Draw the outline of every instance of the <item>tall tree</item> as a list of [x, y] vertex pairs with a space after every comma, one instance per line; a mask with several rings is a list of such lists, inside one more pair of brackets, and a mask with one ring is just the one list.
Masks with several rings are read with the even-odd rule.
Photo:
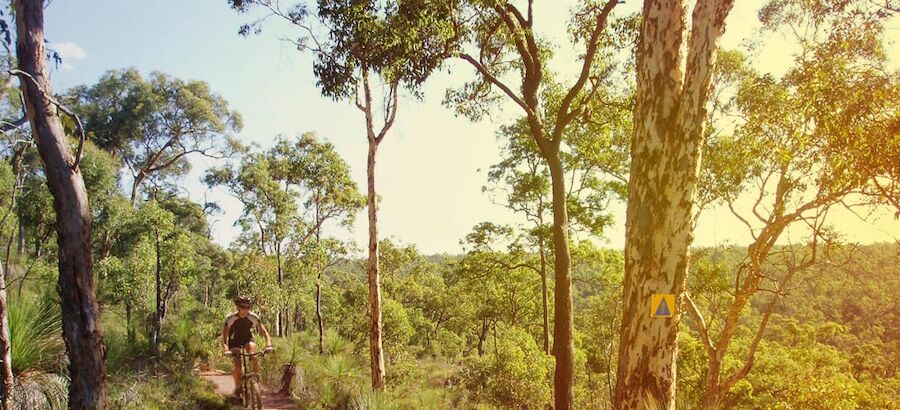
[[[448, 281], [452, 286], [464, 289], [480, 288], [478, 292], [464, 297], [465, 302], [472, 309], [469, 324], [475, 326], [476, 349], [480, 357], [486, 353], [485, 343], [491, 332], [496, 333], [499, 324], [513, 326], [526, 327], [533, 324], [542, 308], [535, 301], [534, 294], [543, 286], [535, 284], [534, 273], [539, 271], [538, 264], [533, 255], [529, 255], [522, 251], [510, 227], [485, 222], [476, 225], [461, 243], [466, 251], [454, 267], [454, 276]], [[499, 249], [505, 245], [509, 251]]]
[[[717, 41], [724, 31], [725, 20], [733, 5], [733, 0], [700, 0], [695, 4], [689, 34], [686, 25], [686, 2], [682, 0], [645, 0], [636, 55], [637, 79], [626, 222], [624, 301], [615, 401], [616, 409], [641, 409], [649, 407], [648, 399], [657, 400], [666, 410], [675, 408], [675, 379], [676, 339], [681, 316], [680, 308], [670, 318], [655, 318], [650, 315], [652, 294], [675, 294], [678, 306], [684, 290], [689, 259], [688, 251], [693, 239], [693, 212], [711, 76], [717, 52]], [[687, 40], [686, 66], [682, 72], [682, 50]]]
[[[10, 410], [12, 405], [11, 398], [14, 384], [12, 362], [8, 308], [7, 287], [11, 254], [8, 250], [2, 262], [2, 272], [0, 272], [0, 361], [0, 407], [4, 410]], [[11, 241], [15, 234], [13, 229], [7, 229], [8, 226], [16, 226], [14, 210], [16, 206], [21, 181], [18, 164], [14, 163], [11, 165], [3, 161], [0, 165], [0, 206], [0, 238], [7, 235]]]
[[[204, 180], [209, 187], [224, 186], [228, 192], [243, 204], [243, 213], [236, 223], [242, 227], [245, 242], [255, 247], [264, 255], [272, 255], [276, 258], [277, 282], [280, 287], [284, 282], [283, 259], [287, 239], [291, 235], [292, 224], [297, 221], [297, 212], [296, 195], [288, 191], [286, 185], [274, 179], [272, 161], [264, 153], [254, 152], [244, 148], [237, 168], [230, 164], [225, 166], [208, 170]], [[286, 322], [285, 315], [285, 305], [277, 309], [275, 333], [280, 336], [284, 334]], [[284, 299], [279, 297], [277, 303], [284, 305]]]
[[129, 69], [108, 71], [92, 86], [75, 86], [64, 98], [84, 120], [84, 127], [89, 136], [99, 146], [120, 158], [132, 175], [130, 196], [133, 206], [138, 199], [142, 185], [148, 180], [184, 175], [191, 168], [187, 158], [192, 155], [220, 158], [231, 153], [229, 139], [232, 133], [240, 131], [242, 124], [240, 114], [229, 109], [227, 101], [212, 91], [204, 81], [184, 81], [159, 72], [153, 73], [145, 80], [135, 68]]
[[[302, 31], [296, 43], [299, 49], [313, 52], [316, 57], [313, 70], [323, 95], [338, 100], [352, 100], [364, 117], [366, 139], [368, 144], [367, 164], [368, 230], [369, 234], [367, 275], [369, 288], [370, 350], [372, 385], [374, 389], [383, 389], [385, 376], [381, 304], [381, 280], [379, 276], [377, 214], [377, 196], [375, 181], [377, 150], [396, 120], [401, 89], [406, 88], [414, 92], [446, 58], [453, 33], [450, 23], [448, 6], [436, 0], [395, 1], [318, 0], [317, 17], [323, 31], [328, 34], [323, 38], [317, 38], [308, 20], [309, 8], [307, 3], [298, 3], [287, 9], [281, 8], [278, 1], [264, 0], [227, 0], [236, 11], [245, 12], [255, 6], [264, 9], [267, 15], [241, 28], [240, 33], [258, 32], [266, 16], [279, 16]], [[381, 83], [384, 92], [381, 106], [376, 102], [377, 83]], [[380, 112], [385, 113], [380, 120], [375, 117]]]
[[[355, 221], [356, 211], [365, 205], [365, 199], [359, 193], [355, 184], [350, 177], [349, 165], [336, 153], [332, 144], [319, 142], [313, 133], [305, 133], [295, 141], [279, 139], [268, 154], [272, 168], [272, 176], [294, 195], [304, 211], [304, 215], [299, 216], [295, 232], [296, 238], [295, 247], [301, 248], [299, 252], [309, 251], [316, 275], [316, 314], [319, 333], [319, 352], [324, 354], [324, 323], [321, 300], [322, 274], [337, 261], [338, 256], [346, 253], [343, 244], [322, 237], [322, 226], [328, 222], [333, 222], [347, 228]], [[310, 246], [305, 246], [310, 239], [315, 240]]]
[[44, 35], [44, 0], [15, 0], [14, 5], [16, 19], [18, 74], [30, 124], [45, 170], [48, 185], [53, 195], [57, 221], [58, 261], [59, 275], [58, 290], [61, 298], [63, 334], [69, 358], [69, 407], [73, 409], [107, 409], [107, 374], [99, 320], [99, 313], [94, 292], [91, 234], [91, 212], [82, 176], [78, 164], [80, 153], [72, 154], [59, 116], [60, 106], [53, 97], [45, 60], [46, 53]]
[[[465, 85], [462, 90], [448, 92], [448, 102], [458, 107], [458, 112], [478, 118], [480, 105], [497, 98], [490, 92], [494, 87], [523, 111], [530, 135], [549, 169], [553, 216], [552, 230], [554, 257], [554, 312], [553, 353], [555, 357], [554, 400], [556, 409], [571, 409], [574, 405], [574, 333], [568, 212], [565, 164], [560, 151], [567, 127], [582, 114], [603, 81], [608, 80], [594, 62], [605, 41], [604, 34], [610, 14], [618, 1], [598, 2], [589, 1], [581, 3], [572, 24], [573, 42], [585, 46], [580, 71], [572, 84], [565, 88], [554, 81], [548, 69], [549, 49], [543, 47], [534, 29], [533, 0], [528, 0], [525, 12], [508, 1], [469, 1], [461, 3], [459, 12], [454, 18], [461, 42], [460, 50], [472, 46], [478, 53], [477, 57], [459, 50], [456, 56], [472, 65], [477, 71], [478, 80]], [[502, 78], [511, 72], [518, 74], [520, 83], [519, 92], [514, 91]], [[558, 99], [548, 96], [543, 89], [555, 89]]]
[[[733, 106], [732, 118], [742, 118], [731, 136], [717, 133], [707, 145], [710, 153], [702, 166], [701, 198], [720, 200], [748, 230], [750, 246], [731, 272], [733, 291], [717, 297], [716, 303], [727, 311], [720, 315], [700, 313], [706, 303], [687, 298], [687, 306], [709, 358], [702, 404], [707, 409], [721, 408], [724, 395], [752, 369], [759, 345], [775, 307], [802, 276], [822, 259], [830, 260], [833, 233], [826, 226], [831, 207], [885, 204], [899, 211], [897, 196], [888, 193], [898, 184], [896, 166], [873, 158], [870, 150], [878, 145], [878, 157], [900, 158], [900, 147], [888, 141], [897, 137], [892, 125], [899, 121], [896, 109], [900, 104], [900, 77], [885, 67], [886, 59], [881, 44], [883, 22], [888, 15], [867, 1], [848, 2], [843, 8], [818, 10], [800, 2], [778, 1], [763, 7], [763, 24], [772, 28], [783, 25], [817, 27], [795, 39], [800, 47], [795, 64], [780, 80], [753, 71], [739, 53], [725, 53], [722, 66], [715, 70], [737, 86], [725, 95], [734, 96], [719, 106]], [[744, 360], [734, 371], [726, 373], [725, 360], [749, 303], [763, 290], [769, 297]], [[778, 246], [791, 230], [792, 242], [799, 238], [804, 246]], [[728, 82], [716, 86], [728, 89]]]
[[[570, 228], [574, 234], [582, 233], [594, 237], [600, 236], [611, 220], [607, 210], [612, 194], [624, 197], [628, 156], [624, 148], [630, 129], [630, 114], [624, 102], [618, 110], [597, 99], [593, 100], [600, 109], [592, 110], [566, 131], [569, 150], [560, 153], [563, 162], [568, 165], [566, 178], [569, 182], [566, 195], [570, 218]], [[536, 267], [542, 283], [544, 351], [551, 355], [550, 345], [548, 265], [552, 264], [552, 203], [549, 171], [533, 138], [526, 120], [522, 119], [515, 123], [501, 128], [498, 139], [503, 143], [500, 162], [491, 166], [488, 173], [488, 185], [483, 188], [497, 197], [501, 204], [525, 217], [527, 222], [525, 230], [526, 239], [517, 245], [538, 255]], [[623, 100], [622, 96], [606, 95], [614, 90], [602, 90], [602, 94], [608, 100]]]
[[[18, 236], [21, 241], [21, 230], [14, 234], [14, 230], [7, 231], [7, 226], [18, 228], [22, 226], [15, 212], [21, 192], [23, 177], [23, 162], [25, 151], [32, 144], [23, 126], [27, 121], [27, 115], [15, 97], [20, 95], [13, 87], [16, 75], [6, 73], [2, 75], [3, 81], [0, 91], [5, 97], [0, 100], [3, 105], [3, 117], [18, 117], [19, 119], [5, 120], [0, 128], [0, 133], [8, 138], [3, 147], [9, 150], [9, 162], [0, 165], [0, 199], [3, 211], [0, 220], [0, 238], [8, 231], [8, 243], [0, 274], [0, 409], [11, 410], [14, 383], [9, 322], [8, 294], [7, 289], [12, 256], [11, 249], [13, 238]], [[0, 31], [5, 35], [2, 41], [4, 52], [1, 59], [4, 69], [8, 72], [14, 63], [14, 56], [11, 49], [12, 43], [9, 23], [4, 15], [0, 15], [1, 26]]]

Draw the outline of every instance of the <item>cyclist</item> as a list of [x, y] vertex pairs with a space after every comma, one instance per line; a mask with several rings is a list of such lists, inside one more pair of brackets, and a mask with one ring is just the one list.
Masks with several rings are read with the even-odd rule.
[[[251, 353], [256, 353], [256, 345], [253, 341], [252, 331], [254, 327], [265, 339], [266, 343], [265, 353], [273, 351], [270, 334], [262, 323], [258, 315], [250, 311], [252, 304], [252, 300], [244, 295], [234, 299], [237, 311], [226, 317], [222, 334], [222, 347], [226, 355], [231, 355], [233, 362], [233, 374], [235, 386], [235, 396], [239, 396], [242, 372], [240, 353], [242, 348]], [[260, 371], [257, 357], [253, 355], [251, 359], [254, 371], [257, 375]]]

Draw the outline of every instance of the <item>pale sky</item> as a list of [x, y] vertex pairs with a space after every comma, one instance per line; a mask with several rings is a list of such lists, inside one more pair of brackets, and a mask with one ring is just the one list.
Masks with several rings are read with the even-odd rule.
[[[55, 92], [62, 92], [73, 85], [94, 83], [105, 70], [134, 66], [145, 75], [156, 69], [180, 78], [204, 80], [244, 116], [244, 128], [238, 138], [268, 146], [276, 134], [292, 136], [311, 131], [334, 144], [340, 155], [348, 162], [361, 192], [365, 190], [366, 152], [365, 127], [360, 112], [347, 103], [336, 103], [321, 97], [311, 71], [311, 59], [278, 38], [297, 34], [273, 19], [261, 36], [243, 38], [237, 35], [238, 26], [248, 20], [229, 9], [225, 0], [122, 0], [52, 1], [46, 13], [46, 37], [65, 60], [52, 77]], [[486, 182], [485, 170], [498, 160], [497, 128], [519, 115], [512, 109], [505, 109], [489, 121], [471, 124], [440, 104], [446, 88], [471, 78], [471, 69], [456, 60], [426, 83], [424, 100], [402, 99], [395, 126], [379, 149], [376, 187], [382, 199], [379, 217], [380, 235], [415, 244], [426, 254], [460, 251], [459, 241], [478, 222], [520, 223], [522, 218], [493, 203], [480, 189]], [[226, 212], [212, 217], [214, 239], [226, 247], [239, 231], [233, 224], [241, 210], [239, 203], [219, 190], [208, 190], [199, 180], [211, 161], [194, 157], [194, 169], [181, 183], [194, 201], [217, 201]], [[572, 72], [574, 52], [567, 42], [565, 23], [572, 1], [537, 1], [535, 14], [538, 30], [562, 47], [552, 69], [566, 73]], [[879, 212], [873, 222], [864, 222], [846, 212], [835, 214], [836, 225], [852, 242], [893, 241], [900, 237], [900, 223], [887, 212]], [[718, 209], [705, 213], [697, 227], [695, 244], [703, 246], [725, 243], [747, 243], [747, 230], [725, 210]], [[738, 1], [728, 20], [723, 46], [732, 49], [754, 33], [758, 1]], [[760, 69], [780, 73], [790, 61], [790, 48], [783, 40], [771, 39], [760, 55]], [[613, 207], [616, 223], [601, 240], [606, 246], [621, 248], [624, 243], [624, 204]], [[352, 233], [333, 231], [333, 235], [366, 243], [366, 213], [360, 211]], [[637, 11], [639, 2], [631, 0], [617, 7], [619, 13]], [[888, 37], [896, 41], [899, 34], [894, 23]], [[898, 55], [896, 45], [890, 47], [894, 56]]]

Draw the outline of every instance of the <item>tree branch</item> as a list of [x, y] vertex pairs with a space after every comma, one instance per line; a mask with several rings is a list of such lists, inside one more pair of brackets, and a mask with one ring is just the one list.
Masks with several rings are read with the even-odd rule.
[[716, 350], [711, 341], [707, 325], [702, 315], [689, 294], [685, 293], [685, 299], [689, 308], [689, 312], [695, 319], [697, 321], [699, 330], [704, 346], [707, 350], [708, 354], [712, 357], [716, 354]]
[[570, 110], [571, 105], [575, 98], [581, 91], [589, 78], [591, 69], [599, 44], [600, 36], [605, 27], [607, 18], [619, 0], [608, 0], [601, 12], [597, 15], [595, 26], [588, 41], [586, 53], [582, 65], [581, 72], [577, 81], [569, 90], [563, 100], [557, 113], [556, 125], [553, 131], [552, 138], [555, 142], [559, 140], [565, 127], [574, 117], [580, 109]]
[[62, 104], [49, 93], [43, 89], [34, 77], [30, 74], [24, 71], [17, 69], [11, 69], [8, 74], [18, 76], [21, 78], [24, 77], [31, 81], [34, 86], [52, 103], [60, 110], [74, 119], [76, 127], [76, 131], [79, 135], [79, 144], [77, 148], [73, 164], [71, 166], [73, 170], [78, 168], [83, 152], [83, 148], [86, 141], [86, 134], [84, 130], [83, 125], [79, 117], [72, 111]]
[[471, 56], [465, 53], [460, 53], [459, 57], [468, 62], [478, 70], [485, 79], [499, 88], [511, 99], [525, 111], [528, 116], [535, 116], [536, 114], [529, 106], [506, 85], [489, 72], [483, 65]]

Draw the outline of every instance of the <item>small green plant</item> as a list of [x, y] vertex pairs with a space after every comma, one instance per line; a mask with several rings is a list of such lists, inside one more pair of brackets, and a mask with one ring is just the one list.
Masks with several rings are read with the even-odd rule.
[[64, 350], [64, 343], [61, 337], [61, 315], [58, 307], [48, 292], [38, 296], [24, 296], [20, 298], [12, 298], [9, 304], [9, 321], [11, 345], [11, 352], [13, 372], [17, 374], [38, 370], [47, 371], [54, 371], [59, 369], [60, 357]]

